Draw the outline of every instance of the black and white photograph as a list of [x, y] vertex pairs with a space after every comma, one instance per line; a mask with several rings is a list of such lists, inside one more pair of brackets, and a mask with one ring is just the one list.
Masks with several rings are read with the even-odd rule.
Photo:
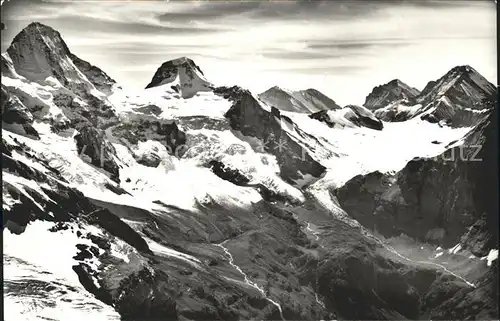
[[498, 251], [499, 177], [498, 128], [497, 5], [495, 0], [262, 0], [249, 1], [113, 0], [1, 0], [1, 37], [3, 313], [6, 321], [59, 321], [84, 320], [177, 321], [446, 320], [498, 320]]

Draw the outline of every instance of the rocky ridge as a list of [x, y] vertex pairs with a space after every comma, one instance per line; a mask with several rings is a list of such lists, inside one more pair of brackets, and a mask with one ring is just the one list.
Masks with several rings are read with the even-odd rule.
[[295, 91], [291, 91], [275, 86], [263, 92], [258, 95], [258, 98], [267, 104], [283, 111], [306, 113], [311, 113], [318, 112], [322, 110], [331, 110], [340, 109], [341, 107], [337, 104], [332, 99], [315, 89], [310, 89]]
[[390, 103], [397, 101], [404, 101], [410, 104], [415, 101], [416, 97], [421, 93], [416, 89], [411, 87], [406, 84], [398, 79], [394, 79], [384, 85], [376, 86], [370, 94], [366, 97], [365, 102], [363, 106], [371, 110], [375, 110], [386, 106]]

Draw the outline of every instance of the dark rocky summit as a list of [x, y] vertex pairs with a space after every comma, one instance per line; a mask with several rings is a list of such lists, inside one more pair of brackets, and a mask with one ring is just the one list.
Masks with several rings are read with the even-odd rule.
[[418, 90], [409, 86], [398, 79], [395, 79], [383, 85], [376, 86], [370, 94], [366, 97], [365, 102], [363, 106], [371, 110], [375, 110], [386, 106], [391, 103], [398, 101], [404, 101], [409, 104], [415, 102], [416, 98], [420, 93]]
[[187, 73], [192, 73], [195, 71], [203, 75], [202, 71], [199, 67], [193, 60], [186, 57], [182, 57], [182, 58], [171, 60], [165, 62], [158, 68], [153, 77], [151, 81], [145, 88], [149, 88], [157, 86], [165, 82], [171, 82], [178, 76], [179, 72], [179, 68], [185, 68], [187, 71]]
[[112, 144], [107, 140], [103, 131], [91, 126], [85, 126], [80, 128], [80, 132], [75, 137], [77, 149], [80, 156], [84, 155], [89, 157], [92, 165], [102, 168], [111, 174], [111, 179], [119, 183], [119, 167], [116, 162], [115, 158], [116, 156], [116, 152]]
[[37, 139], [39, 136], [38, 132], [32, 126], [34, 118], [28, 108], [15, 96], [11, 96], [4, 86], [2, 84], [0, 102], [3, 127], [8, 128], [12, 131], [18, 134], [30, 137]]

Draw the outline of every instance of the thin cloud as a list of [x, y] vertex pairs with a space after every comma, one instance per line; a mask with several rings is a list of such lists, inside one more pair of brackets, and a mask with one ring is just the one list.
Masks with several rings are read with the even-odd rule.
[[336, 41], [338, 40], [326, 41], [310, 42], [307, 44], [308, 48], [313, 49], [333, 49], [348, 52], [352, 50], [360, 50], [377, 47], [383, 47], [392, 48], [410, 45], [414, 43], [413, 41], [381, 41], [377, 39], [362, 41]]

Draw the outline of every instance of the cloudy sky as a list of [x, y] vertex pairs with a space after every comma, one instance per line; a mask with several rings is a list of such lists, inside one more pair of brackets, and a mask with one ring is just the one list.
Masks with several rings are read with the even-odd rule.
[[361, 104], [373, 87], [397, 78], [421, 90], [428, 81], [437, 79], [456, 65], [469, 64], [496, 85], [496, 13], [494, 1], [399, 0], [275, 1], [118, 1], [114, 0], [74, 1], [10, 0], [2, 5], [2, 20], [8, 28], [2, 32], [2, 53], [6, 50], [15, 34], [32, 21], [42, 22], [60, 31], [73, 53], [101, 68], [125, 87], [145, 87], [162, 62], [182, 56], [189, 56], [201, 67], [208, 79], [217, 84], [237, 84], [258, 92], [275, 85], [292, 89], [316, 88], [328, 95], [342, 105], [349, 103]]

